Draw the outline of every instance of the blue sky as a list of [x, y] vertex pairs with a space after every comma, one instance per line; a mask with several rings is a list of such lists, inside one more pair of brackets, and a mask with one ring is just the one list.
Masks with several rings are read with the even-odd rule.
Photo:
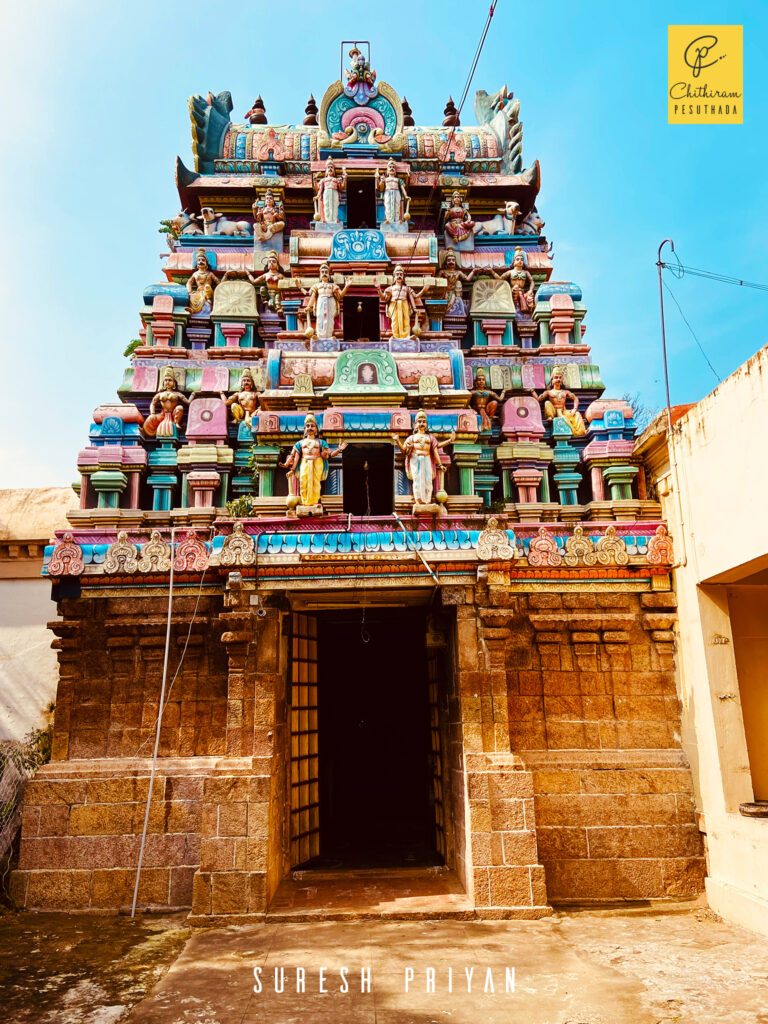
[[[300, 122], [309, 91], [318, 99], [339, 73], [339, 42], [344, 38], [370, 39], [377, 75], [409, 99], [417, 124], [439, 124], [449, 93], [458, 102], [487, 12], [486, 0], [389, 0], [385, 3], [232, 2], [27, 0], [4, 14], [3, 104], [0, 170], [3, 200], [4, 367], [0, 383], [0, 487], [65, 485], [75, 479], [77, 450], [86, 443], [92, 409], [113, 399], [124, 368], [123, 348], [137, 333], [143, 288], [161, 277], [159, 221], [179, 208], [172, 175], [176, 154], [192, 166], [187, 101], [190, 94], [230, 89], [239, 120], [260, 92], [272, 123]], [[580, 283], [588, 310], [586, 337], [611, 395], [638, 391], [651, 406], [663, 404], [655, 254], [662, 238], [673, 237], [683, 263], [768, 283], [766, 158], [768, 5], [756, 3], [650, 3], [628, 6], [609, 2], [499, 2], [461, 122], [472, 124], [471, 100], [477, 87], [493, 91], [505, 82], [521, 101], [526, 166], [538, 157], [543, 167], [539, 207], [555, 252], [555, 279]], [[744, 126], [669, 126], [666, 113], [667, 24], [720, 24], [744, 24]], [[720, 376], [725, 377], [764, 344], [768, 294], [699, 280], [669, 278], [670, 285]], [[667, 313], [672, 402], [696, 401], [717, 383], [671, 301]]]

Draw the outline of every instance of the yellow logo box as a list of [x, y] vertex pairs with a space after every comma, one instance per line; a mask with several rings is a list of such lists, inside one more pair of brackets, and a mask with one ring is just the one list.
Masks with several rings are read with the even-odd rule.
[[668, 123], [673, 124], [743, 124], [743, 25], [690, 26], [670, 25], [668, 29]]

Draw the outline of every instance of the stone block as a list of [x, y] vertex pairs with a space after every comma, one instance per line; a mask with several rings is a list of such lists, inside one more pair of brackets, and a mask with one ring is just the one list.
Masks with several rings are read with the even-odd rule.
[[618, 630], [603, 630], [603, 639], [606, 644], [625, 644], [629, 642], [629, 632]]
[[677, 608], [677, 596], [673, 591], [659, 592], [644, 593], [640, 595], [642, 608], [654, 608], [673, 609]]
[[79, 805], [72, 807], [69, 818], [68, 831], [70, 835], [124, 835], [133, 833], [134, 811], [137, 805], [124, 803], [124, 804]]
[[232, 871], [235, 867], [235, 838], [210, 838], [204, 837], [201, 841], [201, 851], [200, 868], [204, 871]]
[[510, 907], [531, 906], [533, 903], [531, 887], [531, 877], [529, 867], [525, 866], [496, 866], [488, 868], [488, 874], [490, 890], [490, 907]]
[[38, 870], [28, 872], [28, 881], [26, 894], [25, 909], [32, 910], [62, 910], [88, 908], [91, 904], [91, 872], [87, 870]]
[[267, 877], [265, 872], [258, 872], [252, 871], [248, 877], [248, 905], [249, 913], [265, 913], [267, 905]]
[[28, 784], [25, 790], [25, 804], [29, 806], [49, 804], [84, 804], [86, 797], [86, 782], [63, 780], [49, 781], [42, 779], [33, 779]]
[[487, 800], [489, 796], [489, 782], [487, 773], [478, 773], [472, 772], [467, 774], [467, 779], [468, 795], [471, 800]]
[[544, 861], [587, 858], [591, 854], [587, 841], [587, 832], [585, 828], [573, 827], [565, 827], [542, 827], [538, 829], [536, 834], [539, 858]]
[[197, 871], [193, 878], [193, 889], [192, 912], [196, 915], [211, 915], [212, 893], [212, 875], [207, 872], [203, 872]]
[[192, 866], [172, 868], [170, 874], [170, 886], [169, 905], [174, 908], [191, 909], [193, 900], [193, 884], [196, 868]]
[[532, 773], [533, 779], [533, 786], [535, 794], [544, 793], [579, 793], [581, 788], [580, 775], [578, 771], [570, 770], [544, 769], [534, 769]]
[[562, 599], [560, 595], [556, 594], [537, 594], [533, 593], [528, 598], [529, 607], [533, 609], [558, 609], [562, 607]]
[[673, 826], [661, 826], [601, 827], [587, 829], [589, 855], [593, 858], [665, 858], [696, 857], [701, 854], [701, 836], [696, 825], [675, 825]]
[[703, 857], [699, 856], [685, 859], [666, 859], [662, 860], [664, 895], [672, 897], [685, 897], [694, 896], [704, 891], [704, 882], [706, 875], [706, 863]]
[[490, 800], [490, 820], [492, 831], [516, 831], [525, 829], [525, 818], [523, 800]]
[[212, 911], [213, 915], [243, 914], [248, 912], [248, 900], [249, 878], [246, 872], [230, 871], [232, 872], [215, 872], [211, 874], [212, 884]]
[[536, 833], [528, 830], [501, 832], [503, 864], [508, 865], [521, 865], [534, 864], [538, 862]]
[[491, 800], [526, 798], [533, 797], [533, 781], [531, 773], [526, 771], [513, 771], [509, 772], [494, 772], [489, 775], [489, 791]]
[[574, 631], [571, 635], [571, 639], [574, 644], [586, 644], [591, 646], [600, 642], [600, 635], [598, 632], [582, 631]]
[[[135, 880], [135, 868], [131, 869], [95, 869], [93, 875], [91, 904], [92, 908], [113, 909], [126, 906], [132, 903]], [[143, 868], [141, 872], [138, 893], [138, 903], [142, 905], [169, 906], [169, 892], [170, 872], [168, 868]]]
[[472, 873], [473, 878], [474, 900], [477, 907], [486, 907], [490, 906], [490, 892], [489, 867], [474, 868]]
[[241, 803], [230, 803], [222, 804], [219, 810], [218, 836], [247, 836], [248, 803]]
[[233, 776], [215, 776], [204, 779], [204, 800], [209, 803], [220, 804], [231, 802], [247, 802], [250, 782], [249, 778]]
[[677, 797], [671, 794], [621, 794], [617, 795], [593, 794], [540, 794], [535, 797], [536, 821], [540, 827], [557, 825], [574, 826], [620, 825], [624, 826], [646, 824], [651, 825], [674, 824], [678, 819]]

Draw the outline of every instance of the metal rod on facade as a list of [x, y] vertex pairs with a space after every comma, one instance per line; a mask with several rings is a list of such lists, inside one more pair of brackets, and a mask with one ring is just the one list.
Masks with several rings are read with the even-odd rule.
[[159, 745], [161, 727], [164, 705], [169, 653], [171, 627], [174, 574], [174, 548], [176, 527], [171, 528], [171, 553], [167, 623], [164, 658], [160, 699], [157, 720], [155, 741], [143, 827], [137, 866], [131, 914], [131, 918], [135, 917], [141, 869], [148, 827], [148, 823]]
[[[417, 555], [420, 560], [437, 585], [439, 585], [439, 580], [434, 570], [429, 566], [420, 550], [414, 545], [412, 549]], [[392, 515], [403, 531], [406, 545], [408, 547], [408, 533], [405, 527], [397, 513], [393, 511]]]
[[687, 560], [686, 553], [685, 537], [679, 479], [674, 439], [672, 429], [671, 403], [666, 340], [662, 272], [665, 265], [661, 255], [664, 245], [669, 244], [674, 254], [675, 248], [673, 239], [665, 239], [659, 247], [657, 255], [657, 265], [659, 285], [660, 313], [663, 362], [666, 398], [667, 426], [667, 433], [670, 459], [674, 475], [674, 484], [676, 492], [681, 535], [680, 540], [682, 553], [680, 565], [684, 566]]

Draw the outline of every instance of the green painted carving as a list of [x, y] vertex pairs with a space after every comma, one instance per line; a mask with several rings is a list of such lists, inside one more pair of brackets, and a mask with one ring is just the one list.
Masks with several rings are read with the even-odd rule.
[[328, 393], [405, 394], [405, 389], [399, 381], [396, 364], [392, 355], [384, 350], [357, 349], [346, 351], [340, 354], [336, 362], [334, 382], [328, 389]]

